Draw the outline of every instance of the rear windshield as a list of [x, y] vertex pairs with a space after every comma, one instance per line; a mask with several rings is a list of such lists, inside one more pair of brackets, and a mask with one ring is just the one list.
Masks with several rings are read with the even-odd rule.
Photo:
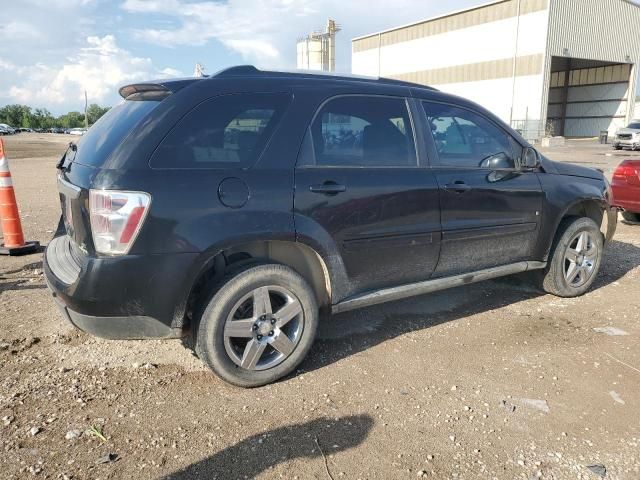
[[161, 102], [157, 101], [130, 101], [125, 100], [112, 108], [95, 123], [79, 140], [77, 152], [74, 161], [81, 164], [98, 167], [102, 166], [109, 156], [139, 122]]
[[182, 118], [162, 142], [151, 159], [151, 167], [161, 169], [188, 169], [243, 168], [251, 166], [255, 163], [265, 148], [278, 125], [291, 99], [291, 95], [284, 93], [245, 93], [222, 95], [203, 102]]

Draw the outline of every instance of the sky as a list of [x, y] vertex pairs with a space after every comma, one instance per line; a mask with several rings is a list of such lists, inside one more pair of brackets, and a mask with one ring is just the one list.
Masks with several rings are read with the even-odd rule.
[[119, 100], [117, 93], [119, 86], [137, 81], [169, 77], [192, 76], [196, 62], [203, 64], [208, 74], [229, 66], [248, 63], [265, 68], [296, 68], [296, 39], [314, 30], [322, 29], [330, 16], [344, 27], [337, 37], [337, 71], [350, 72], [351, 38], [372, 32], [482, 3], [484, 0], [350, 0], [26, 0], [2, 2], [2, 22], [0, 26], [0, 105], [18, 103], [47, 108], [56, 115], [84, 108], [84, 89], [88, 94], [90, 104], [113, 105]]
[[159, 78], [191, 76], [196, 62], [203, 64], [208, 74], [229, 66], [248, 63], [265, 68], [296, 68], [296, 39], [325, 26], [327, 18], [333, 18], [344, 28], [337, 36], [336, 69], [341, 72], [351, 72], [351, 38], [487, 2], [480, 0], [274, 0], [3, 0], [0, 28], [0, 105], [18, 103], [47, 108], [55, 114], [83, 109], [85, 88], [90, 102], [109, 106], [118, 102], [117, 88], [128, 83]]

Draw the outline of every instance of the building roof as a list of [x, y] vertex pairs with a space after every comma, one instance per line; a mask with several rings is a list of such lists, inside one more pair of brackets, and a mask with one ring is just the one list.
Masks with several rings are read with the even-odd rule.
[[363, 35], [358, 37], [352, 38], [352, 42], [355, 41], [386, 33], [429, 22], [444, 18], [458, 15], [464, 13], [498, 4], [507, 2], [511, 0], [493, 0], [491, 1], [482, 3], [475, 6], [456, 10], [448, 13], [435, 16], [409, 23], [368, 34]]
[[[482, 3], [475, 6], [456, 10], [448, 13], [426, 18], [421, 20], [386, 29], [352, 38], [352, 42], [399, 30], [425, 23], [431, 22], [437, 20], [458, 15], [480, 9], [507, 2], [511, 0], [494, 0]], [[623, 1], [639, 8], [640, 8], [640, 4], [639, 4], [632, 0], [621, 0]], [[555, 0], [549, 0], [550, 2]]]

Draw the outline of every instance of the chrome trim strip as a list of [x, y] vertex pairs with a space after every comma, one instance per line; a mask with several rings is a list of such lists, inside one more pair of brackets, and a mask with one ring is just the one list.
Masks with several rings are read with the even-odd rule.
[[508, 265], [491, 268], [445, 278], [439, 278], [411, 284], [384, 289], [352, 297], [332, 306], [332, 313], [339, 313], [355, 309], [433, 292], [464, 285], [531, 270], [546, 268], [546, 262], [524, 261]]
[[76, 199], [80, 196], [81, 188], [65, 180], [64, 180], [59, 174], [57, 178], [58, 184], [58, 191], [66, 196], [67, 198]]

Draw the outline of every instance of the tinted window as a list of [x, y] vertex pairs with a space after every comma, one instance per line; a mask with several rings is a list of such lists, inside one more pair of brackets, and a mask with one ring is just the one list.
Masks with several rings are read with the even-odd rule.
[[412, 128], [405, 100], [394, 98], [362, 96], [337, 97], [324, 105], [318, 114], [311, 128], [315, 157], [315, 164], [323, 166], [416, 166], [416, 158]]
[[485, 118], [470, 111], [446, 105], [423, 102], [424, 109], [427, 117], [428, 123], [439, 157], [439, 163], [443, 165], [465, 167], [479, 167], [483, 160], [496, 155], [503, 154], [513, 161], [514, 155], [512, 145], [513, 141], [504, 131]]
[[81, 164], [99, 167], [103, 165], [106, 159], [140, 121], [161, 102], [155, 101], [133, 101], [129, 100], [120, 103], [112, 108], [97, 121], [78, 141], [78, 149], [74, 161]]
[[263, 151], [280, 120], [284, 111], [290, 100], [290, 94], [235, 94], [219, 96], [204, 102], [196, 107], [179, 122], [163, 141], [151, 160], [152, 168], [206, 168], [245, 167], [253, 165]]

